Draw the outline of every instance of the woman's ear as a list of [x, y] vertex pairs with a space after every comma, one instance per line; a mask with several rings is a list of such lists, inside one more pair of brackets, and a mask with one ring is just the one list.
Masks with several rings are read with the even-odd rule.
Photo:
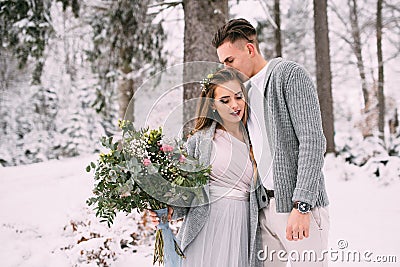
[[210, 109], [211, 107], [212, 111], [216, 110], [216, 106], [214, 101], [210, 104]]

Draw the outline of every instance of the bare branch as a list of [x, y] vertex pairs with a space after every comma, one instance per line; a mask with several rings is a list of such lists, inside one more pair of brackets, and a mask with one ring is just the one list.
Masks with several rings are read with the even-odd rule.
[[259, 2], [265, 13], [267, 17], [267, 19], [271, 24], [274, 28], [275, 29], [279, 28], [278, 27], [275, 22], [273, 18], [271, 16], [270, 12], [269, 12], [267, 4], [262, 0], [259, 0]]
[[335, 4], [334, 1], [330, 0], [328, 5], [331, 9], [333, 12], [342, 23], [344, 27], [345, 27], [347, 32], [351, 32], [351, 28], [350, 30], [347, 26], [349, 23], [341, 14], [339, 10]]
[[173, 2], [163, 2], [161, 3], [148, 5], [149, 8], [161, 6], [165, 6], [172, 7], [176, 6], [183, 3], [181, 2], [183, 1], [177, 1]]
[[398, 7], [398, 6], [387, 3], [387, 1], [383, 1], [383, 2], [385, 6], [386, 7], [390, 8], [399, 12], [400, 12], [400, 7]]
[[350, 39], [340, 32], [333, 30], [329, 30], [336, 35], [341, 39], [345, 41], [347, 43], [352, 47], [353, 47], [353, 43]]

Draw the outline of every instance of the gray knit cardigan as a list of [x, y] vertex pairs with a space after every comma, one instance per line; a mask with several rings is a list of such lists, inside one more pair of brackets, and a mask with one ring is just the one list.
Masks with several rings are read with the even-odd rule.
[[[302, 201], [308, 203], [313, 207], [318, 206], [325, 206], [329, 204], [325, 186], [324, 176], [322, 170], [324, 162], [324, 154], [326, 150], [326, 140], [323, 133], [320, 109], [317, 91], [307, 71], [297, 63], [279, 58], [270, 60], [266, 73], [266, 85], [264, 93], [264, 115], [267, 134], [274, 159], [273, 163], [274, 185], [277, 212], [291, 212], [294, 201]], [[268, 199], [261, 189], [260, 206], [268, 206]]]

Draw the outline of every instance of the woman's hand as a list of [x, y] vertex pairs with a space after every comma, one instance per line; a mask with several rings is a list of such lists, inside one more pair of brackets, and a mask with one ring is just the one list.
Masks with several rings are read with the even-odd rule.
[[[159, 218], [158, 218], [156, 213], [154, 211], [150, 210], [148, 210], [148, 212], [150, 216], [150, 218], [154, 226], [157, 226], [159, 223]], [[171, 221], [172, 216], [173, 212], [173, 209], [170, 207], [168, 207], [168, 221]]]

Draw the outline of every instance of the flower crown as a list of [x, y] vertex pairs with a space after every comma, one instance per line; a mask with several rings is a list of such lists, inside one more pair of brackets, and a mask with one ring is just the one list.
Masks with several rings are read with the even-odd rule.
[[208, 87], [211, 82], [212, 77], [213, 79], [214, 74], [211, 73], [207, 75], [207, 77], [201, 80], [200, 83], [202, 87], [202, 90], [205, 94], [208, 90]]

